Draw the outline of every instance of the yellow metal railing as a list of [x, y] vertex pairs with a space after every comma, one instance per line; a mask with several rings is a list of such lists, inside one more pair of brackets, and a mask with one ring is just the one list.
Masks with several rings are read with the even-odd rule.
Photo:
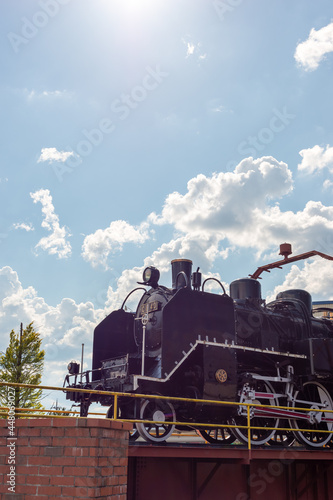
[[[113, 418], [110, 420], [118, 420], [123, 422], [161, 425], [160, 421], [137, 419], [125, 419], [118, 416], [118, 399], [122, 397], [130, 398], [149, 399], [153, 399], [191, 403], [212, 405], [231, 406], [241, 406], [247, 408], [247, 425], [215, 424], [195, 422], [171, 421], [166, 422], [166, 425], [177, 425], [186, 427], [211, 429], [222, 428], [231, 429], [235, 428], [247, 430], [248, 446], [248, 450], [251, 451], [251, 430], [276, 430], [290, 432], [291, 428], [251, 426], [251, 421], [250, 408], [256, 408], [283, 409], [295, 411], [333, 413], [333, 410], [324, 409], [304, 408], [286, 406], [270, 405], [266, 405], [250, 403], [210, 400], [163, 396], [159, 395], [131, 393], [127, 393], [67, 387], [58, 387], [26, 384], [11, 383], [0, 381], [0, 386], [17, 387], [67, 392], [77, 392], [108, 396], [113, 396]], [[19, 412], [20, 417], [47, 418], [67, 418], [71, 415], [57, 415], [57, 413], [78, 414], [71, 418], [88, 418], [79, 416], [79, 412], [72, 410], [66, 410], [15, 408], [15, 413]], [[297, 432], [302, 432], [332, 434], [333, 430], [305, 429], [297, 428]], [[9, 408], [4, 407], [0, 407], [0, 416], [8, 416]], [[105, 417], [105, 413], [89, 412], [88, 416], [97, 415]]]

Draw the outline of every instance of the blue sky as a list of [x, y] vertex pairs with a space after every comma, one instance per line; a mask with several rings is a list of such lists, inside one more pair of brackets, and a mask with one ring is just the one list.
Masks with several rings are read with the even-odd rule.
[[[146, 264], [160, 267], [163, 284], [170, 285], [169, 262], [174, 258], [189, 258], [206, 275], [218, 276], [225, 284], [254, 272], [259, 265], [278, 259], [279, 243], [291, 242], [295, 254], [315, 249], [333, 255], [333, 145], [332, 130], [333, 4], [327, 0], [270, 0], [186, 0], [15, 0], [1, 3], [0, 30], [1, 83], [0, 88], [2, 151], [0, 177], [0, 350], [7, 346], [10, 330], [32, 321], [43, 336], [49, 366], [43, 382], [61, 384], [69, 359], [79, 359], [81, 342], [85, 342], [88, 368], [94, 326], [115, 307], [134, 286]], [[273, 298], [276, 292], [286, 288], [305, 288], [317, 299], [333, 300], [333, 272], [330, 262], [315, 259], [265, 276], [262, 282], [263, 298]]]

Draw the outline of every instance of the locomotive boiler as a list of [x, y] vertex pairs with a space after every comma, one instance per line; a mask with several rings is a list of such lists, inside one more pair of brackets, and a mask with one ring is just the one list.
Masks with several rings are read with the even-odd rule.
[[[177, 429], [196, 428], [206, 440], [213, 443], [229, 444], [237, 439], [247, 444], [249, 437], [247, 429], [248, 405], [250, 405], [251, 441], [253, 445], [273, 444], [278, 441], [287, 445], [296, 438], [303, 445], [316, 448], [330, 443], [333, 433], [333, 350], [333, 324], [330, 319], [313, 316], [311, 295], [305, 290], [287, 290], [279, 293], [273, 302], [267, 304], [261, 297], [260, 273], [283, 265], [316, 255], [332, 260], [330, 256], [314, 251], [291, 257], [291, 246], [285, 243], [279, 248], [283, 259], [259, 268], [252, 276], [232, 281], [228, 295], [222, 283], [213, 277], [203, 281], [199, 268], [192, 273], [192, 260], [176, 259], [171, 262], [173, 284], [170, 288], [159, 284], [160, 272], [152, 265], [144, 270], [142, 282], [125, 299], [120, 309], [112, 312], [94, 330], [92, 369], [81, 374], [78, 362], [70, 362], [65, 382], [66, 387], [89, 389], [93, 391], [110, 391], [128, 394], [158, 395], [154, 398], [119, 397], [119, 413], [122, 419], [140, 420], [134, 425], [131, 440], [140, 436], [149, 442], [163, 442]], [[107, 416], [113, 417], [113, 395], [93, 393], [68, 392], [66, 398], [81, 404], [81, 416], [87, 415], [90, 403], [96, 402], [109, 407]], [[126, 311], [125, 303], [133, 292], [142, 294], [135, 312]], [[221, 288], [221, 293], [207, 292], [207, 280], [215, 280]], [[188, 398], [192, 401], [179, 401], [170, 398]]]

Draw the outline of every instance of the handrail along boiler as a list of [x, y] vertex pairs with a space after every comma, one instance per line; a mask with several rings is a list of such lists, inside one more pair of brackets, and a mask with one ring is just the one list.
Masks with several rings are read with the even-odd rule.
[[[159, 270], [151, 266], [145, 269], [140, 287], [136, 288], [127, 296], [121, 308], [111, 313], [94, 330], [92, 370], [80, 374], [79, 363], [70, 362], [65, 382], [67, 387], [141, 394], [158, 394], [169, 397], [191, 398], [199, 401], [185, 403], [162, 399], [119, 398], [119, 412], [122, 418], [150, 420], [155, 424], [136, 423], [130, 439], [134, 439], [139, 435], [148, 441], [163, 442], [175, 431], [173, 422], [210, 423], [210, 427], [200, 427], [199, 432], [208, 442], [228, 444], [238, 439], [245, 443], [248, 441], [248, 431], [240, 426], [247, 426], [247, 406], [203, 404], [200, 399], [251, 404], [251, 443], [255, 445], [281, 443], [290, 444], [295, 438], [306, 447], [319, 448], [331, 442], [333, 436], [333, 324], [330, 319], [313, 316], [311, 294], [301, 289], [286, 290], [278, 294], [275, 301], [266, 304], [261, 298], [261, 286], [258, 280], [262, 272], [315, 255], [332, 260], [333, 257], [314, 251], [291, 257], [291, 244], [280, 245], [282, 260], [260, 267], [251, 277], [237, 279], [230, 284], [230, 295], [227, 295], [222, 283], [214, 278], [209, 278], [201, 284], [201, 272], [192, 272], [192, 262], [186, 259], [172, 260], [172, 288], [159, 285]], [[67, 392], [66, 398], [81, 404], [81, 416], [87, 415], [89, 406], [94, 401], [110, 407], [106, 416], [113, 416], [113, 396]], [[125, 310], [125, 303], [130, 294], [145, 286], [135, 313]], [[215, 279], [221, 286], [221, 294], [215, 294], [204, 290], [208, 279]], [[237, 427], [223, 428], [213, 426], [222, 424]]]

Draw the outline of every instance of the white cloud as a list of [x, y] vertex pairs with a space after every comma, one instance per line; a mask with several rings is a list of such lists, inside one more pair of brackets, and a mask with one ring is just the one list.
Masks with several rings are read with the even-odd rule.
[[189, 56], [193, 55], [195, 49], [195, 45], [189, 42], [187, 42], [187, 50], [186, 57], [190, 57]]
[[333, 182], [327, 179], [326, 179], [323, 184], [323, 189], [328, 190], [328, 189], [332, 189], [333, 187]]
[[71, 98], [73, 95], [73, 93], [67, 90], [56, 90], [52, 91], [48, 90], [43, 91], [29, 90], [25, 89], [25, 91], [24, 91], [26, 95], [28, 100], [31, 101], [37, 99], [56, 99]]
[[248, 158], [244, 160], [235, 168], [234, 172], [222, 172], [214, 174], [209, 178], [202, 174], [190, 180], [187, 185], [187, 192], [184, 196], [177, 192], [170, 194], [167, 198], [160, 217], [156, 218], [155, 222], [159, 224], [172, 223], [178, 231], [191, 233], [203, 231], [204, 233], [217, 232], [223, 238], [229, 231], [233, 232], [251, 222], [254, 208], [266, 208], [268, 200], [281, 197], [291, 192], [292, 188], [292, 175], [286, 164], [278, 161], [271, 157], [264, 157], [255, 160]]
[[111, 254], [122, 249], [123, 245], [126, 243], [143, 244], [149, 237], [149, 224], [145, 222], [136, 227], [131, 225], [125, 221], [121, 220], [110, 222], [110, 226], [104, 230], [100, 229], [96, 231], [96, 232], [85, 237], [82, 248], [82, 257], [94, 267], [101, 265], [106, 269], [108, 269], [108, 261], [110, 254]]
[[[267, 297], [267, 301], [275, 300], [277, 294], [283, 290], [294, 289], [304, 289], [308, 291], [314, 300], [333, 300], [333, 270], [332, 261], [325, 260], [318, 256], [314, 259], [304, 262], [304, 265], [292, 265], [291, 269], [285, 278], [284, 282], [280, 285], [276, 287], [271, 295]], [[326, 279], [318, 279], [318, 276], [324, 276]]]
[[310, 71], [318, 68], [319, 64], [325, 56], [327, 54], [333, 52], [333, 21], [331, 23], [317, 31], [315, 29], [311, 29], [309, 36], [307, 40], [298, 44], [294, 56], [298, 64], [306, 70]]
[[49, 163], [56, 162], [65, 162], [69, 157], [74, 156], [74, 152], [70, 152], [60, 151], [53, 147], [51, 148], [43, 148], [40, 155], [38, 159], [38, 163], [48, 161]]
[[184, 250], [189, 248], [200, 257], [199, 262], [203, 262], [205, 268], [209, 269], [217, 257], [226, 257], [230, 251], [239, 247], [256, 249], [258, 257], [273, 248], [277, 248], [282, 241], [291, 241], [295, 251], [305, 251], [322, 245], [322, 237], [333, 238], [333, 206], [326, 206], [319, 202], [309, 201], [301, 211], [282, 211], [276, 200], [290, 194], [293, 188], [292, 174], [287, 165], [271, 157], [264, 157], [255, 160], [248, 158], [242, 161], [233, 172], [223, 172], [207, 177], [201, 174], [189, 181], [185, 195], [175, 192], [168, 196], [160, 215], [153, 213], [147, 218], [149, 222], [156, 225], [171, 224], [178, 233], [178, 237], [163, 246], [153, 255], [161, 257], [164, 253], [168, 254], [168, 260], [172, 253], [189, 258], [189, 253]]
[[298, 166], [298, 170], [302, 171], [308, 174], [312, 174], [316, 171], [324, 170], [322, 169], [327, 168], [332, 174], [333, 170], [333, 147], [328, 146], [327, 144], [326, 148], [316, 145], [314, 147], [302, 150], [298, 153], [302, 156], [302, 161]]
[[215, 99], [210, 99], [207, 104], [207, 112], [210, 114], [233, 114], [233, 111], [225, 106], [226, 105], [222, 104], [220, 99], [218, 98], [213, 98]]
[[25, 223], [14, 223], [13, 225], [14, 229], [22, 229], [28, 232], [33, 231], [34, 231], [34, 228], [32, 224], [30, 222], [29, 224]]
[[186, 36], [186, 38], [181, 39], [186, 48], [186, 59], [195, 55], [199, 60], [203, 60], [206, 59], [207, 55], [206, 53], [202, 52], [201, 43], [195, 43], [187, 38]]
[[46, 353], [46, 359], [43, 383], [49, 385], [61, 385], [66, 374], [67, 363], [72, 359], [80, 360], [81, 344], [85, 343], [86, 362], [87, 368], [91, 368], [90, 361], [94, 328], [103, 318], [105, 314], [103, 309], [95, 309], [91, 302], [77, 304], [73, 299], [65, 298], [55, 307], [47, 304], [43, 298], [38, 296], [37, 291], [32, 287], [24, 288], [21, 283], [16, 272], [10, 266], [0, 269], [0, 329], [2, 333], [0, 340], [0, 351], [4, 351], [8, 345], [9, 334], [12, 329], [18, 332], [21, 321], [24, 326], [33, 321], [35, 329], [40, 333], [43, 340], [42, 347]]
[[41, 225], [52, 233], [48, 236], [42, 238], [37, 244], [35, 248], [36, 250], [41, 249], [48, 252], [51, 255], [55, 255], [59, 258], [68, 258], [71, 254], [71, 244], [65, 240], [70, 236], [68, 229], [64, 226], [60, 226], [59, 221], [59, 217], [54, 212], [54, 207], [52, 201], [52, 197], [48, 189], [40, 189], [40, 190], [29, 194], [35, 203], [40, 202], [42, 205], [42, 212], [44, 216], [44, 219]]

